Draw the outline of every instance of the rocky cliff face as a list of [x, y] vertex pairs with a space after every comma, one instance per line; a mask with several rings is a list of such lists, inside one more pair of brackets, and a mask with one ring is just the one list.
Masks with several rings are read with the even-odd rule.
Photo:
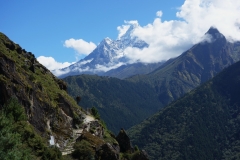
[[29, 121], [34, 127], [38, 133], [47, 138], [54, 135], [55, 143], [63, 150], [67, 140], [72, 137], [72, 133], [74, 126], [81, 122], [76, 119], [83, 119], [84, 112], [74, 103], [72, 101], [65, 91], [66, 85], [63, 81], [59, 80], [54, 76], [43, 66], [37, 62], [33, 54], [22, 49], [19, 45], [15, 44], [2, 34], [1, 35], [0, 67], [0, 70], [1, 106], [11, 97], [15, 96], [24, 107]]
[[[81, 137], [88, 135], [89, 139], [85, 139], [88, 143], [92, 143], [95, 157], [101, 157], [100, 155], [116, 154], [119, 160], [120, 150], [111, 150], [112, 147], [118, 147], [118, 143], [115, 139], [101, 122], [89, 113], [88, 113], [78, 106], [74, 99], [69, 96], [66, 91], [67, 87], [65, 82], [56, 78], [53, 74], [37, 61], [32, 53], [27, 51], [11, 41], [8, 37], [1, 33], [0, 34], [0, 107], [0, 111], [5, 103], [12, 97], [16, 97], [19, 102], [24, 109], [27, 116], [27, 121], [34, 127], [35, 131], [47, 141], [49, 141], [49, 145], [55, 146], [59, 148], [63, 155], [72, 154], [77, 147], [74, 147]], [[93, 139], [97, 139], [97, 141], [93, 141]], [[99, 150], [101, 150], [101, 154], [100, 154]]]

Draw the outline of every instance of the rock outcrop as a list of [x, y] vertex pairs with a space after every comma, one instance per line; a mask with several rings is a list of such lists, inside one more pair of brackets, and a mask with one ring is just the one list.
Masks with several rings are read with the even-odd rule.
[[116, 139], [119, 144], [120, 148], [120, 152], [126, 153], [130, 154], [132, 158], [130, 159], [135, 160], [148, 160], [148, 156], [146, 152], [142, 150], [141, 152], [138, 148], [138, 147], [133, 148], [131, 144], [129, 136], [127, 134], [124, 129], [121, 129], [119, 133], [116, 138]]
[[120, 147], [120, 151], [123, 152], [131, 152], [133, 148], [132, 148], [131, 144], [130, 139], [124, 130], [125, 129], [121, 129], [119, 133], [116, 138], [116, 139], [118, 142]]
[[96, 152], [96, 159], [111, 160], [119, 160], [119, 152], [118, 148], [119, 150], [118, 146], [112, 146], [111, 144], [107, 143], [105, 144], [104, 144], [97, 149]]

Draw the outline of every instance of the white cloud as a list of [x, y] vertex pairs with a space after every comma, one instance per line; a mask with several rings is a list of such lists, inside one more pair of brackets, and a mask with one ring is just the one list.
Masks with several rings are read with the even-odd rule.
[[80, 67], [85, 64], [90, 63], [93, 59], [94, 58], [87, 60], [78, 61], [78, 63], [75, 63], [74, 66], [76, 66]]
[[59, 76], [69, 73], [69, 72], [76, 73], [92, 72], [93, 73], [106, 72], [112, 69], [115, 69], [125, 64], [123, 63], [120, 62], [120, 63], [108, 65], [109, 66], [104, 65], [100, 65], [98, 64], [94, 67], [96, 68], [90, 68], [89, 66], [81, 68], [81, 66], [80, 66], [73, 68], [65, 68], [62, 70], [58, 69], [54, 70], [52, 70], [52, 72], [55, 76]]
[[96, 47], [96, 45], [92, 42], [87, 42], [82, 39], [76, 39], [70, 38], [72, 39], [67, 40], [64, 42], [64, 46], [68, 48], [72, 48], [77, 51], [77, 53], [81, 55], [85, 55], [85, 56], [92, 52]]
[[63, 62], [65, 63], [58, 62], [52, 57], [39, 56], [37, 59], [40, 63], [50, 70], [53, 71], [51, 70], [55, 70], [63, 68], [70, 66], [70, 65], [76, 63], [74, 62], [71, 63], [67, 62]]
[[130, 25], [121, 25], [123, 26], [118, 26], [117, 29], [119, 33], [118, 35], [118, 39], [123, 35], [125, 34], [128, 29], [129, 29]]
[[157, 11], [156, 14], [157, 15], [155, 16], [162, 17], [163, 13], [162, 11]]
[[95, 71], [101, 71], [106, 72], [112, 69], [115, 69], [125, 64], [121, 62], [117, 63], [115, 63], [108, 66], [102, 65], [97, 64], [95, 67], [96, 67]]
[[[212, 26], [216, 27], [221, 33], [225, 35], [228, 40], [240, 40], [240, 1], [238, 0], [185, 0], [184, 4], [176, 10], [176, 20], [169, 20], [163, 21], [161, 19], [164, 15], [162, 11], [157, 11], [154, 21], [144, 26], [140, 26], [137, 20], [125, 21], [123, 25], [117, 27], [119, 39], [129, 28], [131, 24], [137, 26], [131, 36], [136, 36], [148, 43], [149, 47], [142, 50], [135, 48], [128, 48], [124, 50], [124, 54], [131, 60], [128, 63], [139, 61], [147, 63], [154, 62], [159, 62], [179, 55], [188, 49], [193, 45], [204, 40], [210, 43], [211, 37], [204, 35], [208, 30]], [[87, 55], [97, 47], [93, 42], [87, 42], [81, 39], [75, 40], [77, 39], [70, 39], [65, 41], [64, 46], [75, 50], [80, 54]], [[63, 63], [56, 62], [52, 57], [39, 57], [38, 60], [51, 70], [64, 67], [71, 64], [67, 62]], [[97, 65], [95, 69], [97, 71], [107, 71], [118, 67], [122, 64], [112, 64], [108, 66]], [[77, 68], [81, 71], [94, 71], [87, 67], [85, 68]], [[59, 71], [56, 71], [56, 74], [60, 74]], [[64, 70], [64, 72], [68, 72], [70, 70]]]
[[104, 65], [96, 64], [94, 68], [90, 68], [89, 66], [85, 67], [82, 67], [81, 69], [81, 65], [89, 62], [90, 61], [92, 61], [90, 60], [88, 61], [82, 61], [84, 62], [79, 65], [77, 62], [74, 66], [76, 67], [71, 71], [86, 72], [106, 72], [112, 69], [115, 69], [125, 64], [121, 62], [115, 63], [110, 63], [106, 65]]
[[69, 73], [71, 70], [68, 68], [67, 68], [63, 70], [58, 69], [50, 71], [56, 76], [59, 76]]
[[232, 38], [235, 40], [239, 40], [240, 38], [239, 25], [237, 27], [236, 24], [239, 24], [240, 20], [240, 1], [232, 0], [226, 0], [228, 1], [220, 0], [186, 0], [184, 4], [181, 6], [180, 10], [177, 14], [178, 17], [182, 18], [189, 24], [189, 28], [195, 28], [195, 30], [199, 30], [200, 31], [205, 30], [211, 26], [209, 25], [214, 26], [220, 30], [228, 39]]
[[[188, 49], [193, 45], [203, 40], [204, 35], [211, 26], [216, 27], [221, 33], [225, 35], [228, 40], [240, 40], [240, 1], [232, 0], [225, 1], [223, 0], [185, 0], [184, 4], [180, 7], [178, 12], [176, 14], [177, 20], [162, 21], [161, 18], [163, 14], [162, 11], [157, 11], [155, 20], [151, 23], [145, 26], [138, 26], [134, 31], [133, 36], [136, 36], [145, 41], [149, 44], [149, 48], [141, 50], [134, 48], [128, 48], [124, 51], [127, 56], [133, 61], [151, 62], [155, 62], [168, 59], [179, 55], [183, 52]], [[125, 25], [122, 25], [121, 28], [128, 25], [125, 20]]]
[[134, 20], [130, 21], [124, 21], [124, 25], [120, 26], [117, 27], [118, 33], [119, 31], [118, 35], [118, 39], [120, 39], [120, 37], [124, 35], [128, 29], [129, 29], [130, 25], [138, 25], [138, 21]]

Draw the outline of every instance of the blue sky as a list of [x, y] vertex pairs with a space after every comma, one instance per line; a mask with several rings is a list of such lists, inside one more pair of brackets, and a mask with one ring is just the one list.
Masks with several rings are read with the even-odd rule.
[[[36, 57], [44, 56], [45, 57], [51, 57], [53, 61], [61, 63], [69, 63], [77, 61], [87, 55], [87, 53], [81, 54], [75, 45], [87, 45], [78, 47], [91, 47], [90, 44], [97, 45], [103, 38], [108, 37], [115, 40], [120, 32], [117, 28], [129, 25], [129, 21], [137, 21], [140, 26], [136, 33], [137, 36], [151, 44], [152, 47], [147, 58], [143, 56], [146, 62], [150, 62], [158, 56], [158, 60], [167, 59], [180, 54], [189, 47], [200, 40], [209, 27], [214, 26], [218, 28], [221, 32], [235, 40], [239, 37], [239, 33], [237, 29], [240, 25], [240, 2], [233, 0], [226, 1], [222, 0], [141, 0], [124, 0], [120, 1], [100, 0], [102, 1], [90, 0], [53, 1], [49, 0], [33, 1], [28, 0], [20, 1], [2, 0], [0, 3], [0, 32], [2, 32], [15, 42], [19, 44], [28, 51], [34, 53]], [[66, 47], [66, 41], [71, 39], [73, 43], [80, 39], [82, 43]], [[135, 53], [138, 57], [146, 53]]]
[[31, 0], [17, 1], [5, 0], [0, 2], [1, 9], [0, 12], [0, 21], [1, 19], [0, 31], [8, 36], [17, 43], [18, 43], [27, 50], [33, 52], [37, 57], [42, 55], [54, 57], [57, 61], [63, 62], [68, 61], [75, 61], [75, 56], [74, 51], [63, 46], [64, 41], [71, 38], [79, 39], [83, 39], [88, 42], [92, 41], [93, 43], [98, 44], [103, 38], [108, 37], [116, 39], [118, 34], [117, 27], [123, 24], [125, 20], [138, 20], [141, 25], [145, 25], [152, 22], [155, 17], [157, 11], [160, 10], [166, 12], [165, 19], [175, 19], [176, 10], [183, 2], [183, 0], [153, 0], [149, 1], [129, 0], [116, 1], [104, 0], [99, 1], [93, 0], [86, 0], [56, 1], [52, 0], [30, 1]]

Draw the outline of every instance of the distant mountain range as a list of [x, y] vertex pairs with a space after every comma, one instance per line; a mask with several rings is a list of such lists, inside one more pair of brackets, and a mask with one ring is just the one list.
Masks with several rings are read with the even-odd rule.
[[165, 105], [178, 98], [182, 96], [196, 87], [213, 77], [219, 72], [223, 69], [240, 60], [240, 42], [233, 42], [235, 43], [228, 42], [224, 35], [219, 32], [216, 28], [211, 27], [205, 35], [209, 37], [208, 41], [203, 41], [195, 45], [186, 51], [176, 58], [168, 60], [168, 61], [154, 71], [146, 75], [138, 75], [127, 79], [134, 82], [138, 81], [150, 84], [155, 89], [162, 104]]
[[[232, 43], [228, 42], [224, 36], [217, 29], [212, 27], [205, 33], [209, 40], [200, 42], [189, 49], [176, 58], [171, 59], [166, 62], [150, 73], [143, 75], [136, 75], [121, 81], [114, 79], [109, 79], [108, 77], [86, 76], [88, 75], [72, 76], [65, 79], [69, 87], [69, 94], [73, 96], [79, 95], [84, 97], [80, 103], [84, 107], [88, 107], [84, 104], [91, 102], [99, 110], [101, 115], [109, 127], [110, 128], [115, 131], [117, 129], [111, 126], [129, 128], [134, 123], [143, 120], [157, 110], [167, 105], [171, 102], [179, 98], [196, 87], [210, 79], [225, 68], [236, 62], [240, 59], [240, 43], [238, 42]], [[111, 119], [110, 117], [116, 115], [114, 114], [121, 115], [116, 121]], [[144, 95], [144, 90], [146, 90], [149, 96]], [[144, 69], [143, 64], [134, 64], [139, 65]], [[139, 104], [138, 107], [131, 104]], [[135, 120], [134, 121], [130, 119], [131, 117]], [[145, 103], [151, 101], [153, 103]], [[138, 113], [135, 115], [136, 109]], [[117, 74], [122, 72], [116, 72]]]
[[[90, 54], [83, 59], [74, 64], [73, 64], [68, 67], [58, 70], [53, 71], [54, 74], [58, 73], [59, 77], [63, 78], [64, 77], [72, 75], [89, 74], [93, 74], [109, 76], [120, 78], [125, 78], [132, 75], [137, 74], [142, 74], [149, 73], [158, 67], [163, 63], [145, 64], [139, 62], [135, 62], [139, 65], [135, 65], [135, 63], [130, 62], [129, 58], [125, 55], [124, 50], [129, 47], [133, 47], [135, 48], [142, 49], [149, 46], [147, 43], [141, 40], [137, 37], [132, 36], [133, 32], [138, 25], [136, 24], [132, 24], [123, 36], [116, 40], [112, 40], [108, 37], [103, 40]], [[137, 67], [141, 64], [145, 69], [142, 70], [143, 67]]]

